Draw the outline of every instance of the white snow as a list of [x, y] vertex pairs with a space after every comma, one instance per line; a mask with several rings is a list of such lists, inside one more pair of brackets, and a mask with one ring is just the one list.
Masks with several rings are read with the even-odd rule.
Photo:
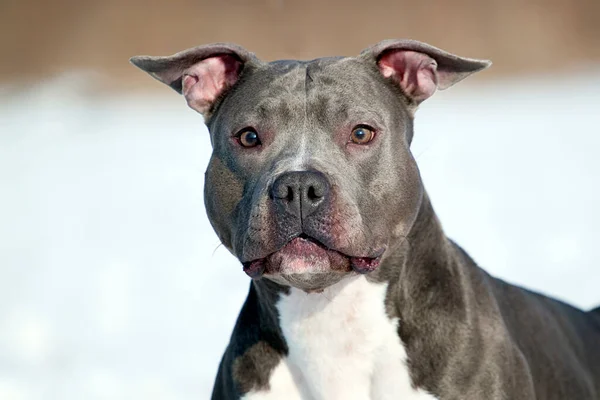
[[[0, 400], [208, 399], [218, 362], [248, 288], [248, 280], [237, 261], [221, 246], [207, 221], [202, 200], [203, 175], [210, 152], [210, 142], [200, 117], [186, 107], [184, 101], [165, 87], [163, 94], [98, 95], [68, 77], [24, 90], [0, 89]], [[600, 162], [597, 155], [600, 148], [600, 69], [578, 72], [575, 78], [552, 76], [473, 85], [467, 82], [433, 97], [418, 111], [414, 149], [424, 180], [446, 231], [492, 274], [588, 308], [600, 303], [600, 264], [596, 257], [600, 235]]]

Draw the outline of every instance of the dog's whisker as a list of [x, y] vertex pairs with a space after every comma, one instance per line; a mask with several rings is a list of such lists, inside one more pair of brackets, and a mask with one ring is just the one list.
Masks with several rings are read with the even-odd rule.
[[212, 253], [211, 256], [211, 258], [215, 256], [216, 251], [222, 246], [223, 246], [223, 243], [219, 243], [215, 248]]

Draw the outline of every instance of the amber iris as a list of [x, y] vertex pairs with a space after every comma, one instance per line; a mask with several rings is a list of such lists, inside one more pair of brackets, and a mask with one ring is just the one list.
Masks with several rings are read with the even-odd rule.
[[244, 147], [249, 148], [257, 146], [261, 143], [259, 138], [257, 132], [251, 129], [247, 129], [242, 131], [237, 135], [239, 143]]
[[351, 133], [350, 140], [354, 143], [363, 145], [369, 143], [374, 137], [374, 132], [372, 129], [362, 126], [358, 126], [353, 129]]

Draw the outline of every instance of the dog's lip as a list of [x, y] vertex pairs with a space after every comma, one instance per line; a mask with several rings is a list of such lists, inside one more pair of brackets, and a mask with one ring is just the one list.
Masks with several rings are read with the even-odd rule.
[[265, 267], [266, 263], [266, 257], [261, 259], [256, 260], [242, 263], [244, 272], [251, 278], [257, 278], [261, 276], [264, 272]]
[[244, 272], [252, 278], [258, 278], [264, 274], [267, 262], [267, 259], [278, 252], [289, 243], [297, 239], [301, 239], [314, 244], [327, 251], [335, 252], [349, 260], [350, 265], [354, 271], [360, 274], [365, 274], [374, 271], [379, 266], [382, 257], [385, 251], [385, 247], [374, 252], [374, 254], [369, 256], [354, 256], [346, 254], [338, 250], [330, 248], [318, 240], [303, 233], [292, 238], [281, 248], [261, 258], [245, 262], [242, 263]]

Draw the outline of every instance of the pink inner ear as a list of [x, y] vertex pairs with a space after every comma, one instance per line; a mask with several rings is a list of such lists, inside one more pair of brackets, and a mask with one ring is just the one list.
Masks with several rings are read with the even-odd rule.
[[433, 95], [437, 87], [437, 64], [435, 60], [425, 54], [417, 52], [404, 50], [394, 50], [383, 55], [380, 59], [378, 64], [380, 71], [384, 77], [391, 78], [400, 85], [405, 94], [414, 100], [420, 102]]
[[230, 87], [237, 81], [240, 70], [241, 62], [233, 57], [228, 55], [220, 55], [203, 60], [186, 70], [183, 75], [182, 82], [182, 91], [189, 106], [193, 109], [203, 114], [210, 110], [211, 106], [223, 91]]

